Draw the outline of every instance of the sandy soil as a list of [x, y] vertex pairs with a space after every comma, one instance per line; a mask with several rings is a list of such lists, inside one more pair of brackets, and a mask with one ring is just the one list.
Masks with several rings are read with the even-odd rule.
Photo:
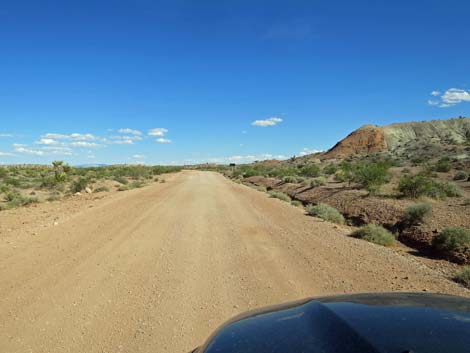
[[186, 352], [198, 345], [220, 324], [234, 315], [251, 308], [322, 294], [380, 291], [432, 291], [470, 296], [470, 291], [457, 285], [407, 254], [347, 237], [350, 230], [304, 215], [302, 210], [242, 185], [236, 184], [215, 173], [187, 171], [168, 178], [166, 183], [115, 194], [96, 200], [91, 197], [41, 205], [31, 208], [0, 212], [0, 346], [2, 352]]

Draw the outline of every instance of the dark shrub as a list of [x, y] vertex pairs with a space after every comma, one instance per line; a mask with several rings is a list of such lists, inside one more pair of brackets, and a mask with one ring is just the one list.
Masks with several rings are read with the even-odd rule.
[[435, 167], [435, 170], [438, 172], [448, 172], [451, 170], [452, 166], [449, 160], [447, 159], [442, 159], [438, 161]]
[[384, 162], [378, 162], [374, 163], [362, 163], [358, 165], [353, 169], [354, 181], [358, 183], [363, 187], [367, 188], [369, 192], [374, 193], [378, 191], [381, 185], [385, 184], [389, 179], [389, 164]]
[[301, 175], [307, 177], [316, 177], [320, 175], [320, 168], [318, 165], [314, 164], [309, 164], [300, 168], [299, 173]]
[[417, 224], [421, 223], [428, 217], [432, 214], [432, 207], [430, 204], [422, 203], [421, 204], [417, 204], [409, 206], [405, 209], [404, 215], [404, 219], [406, 223], [411, 224]]
[[70, 186], [70, 191], [73, 193], [80, 192], [85, 189], [88, 185], [88, 179], [84, 177], [79, 177], [78, 179], [73, 181]]
[[470, 246], [470, 230], [462, 227], [447, 227], [443, 231], [433, 238], [432, 242], [432, 246], [437, 250], [447, 252], [456, 250], [465, 246]]
[[460, 171], [456, 173], [453, 178], [455, 180], [466, 180], [468, 178], [468, 174], [464, 171]]
[[465, 266], [462, 271], [455, 276], [455, 280], [460, 283], [461, 283], [467, 287], [470, 288], [470, 266]]

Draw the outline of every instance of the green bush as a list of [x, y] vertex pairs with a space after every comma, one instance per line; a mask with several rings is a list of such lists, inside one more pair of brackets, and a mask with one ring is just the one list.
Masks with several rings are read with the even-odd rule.
[[332, 175], [336, 173], [338, 169], [338, 167], [337, 166], [333, 164], [328, 164], [330, 165], [325, 166], [323, 170], [323, 174], [324, 173], [327, 175]]
[[305, 179], [304, 177], [294, 176], [286, 176], [283, 178], [283, 182], [288, 183], [300, 183], [304, 181]]
[[120, 176], [116, 177], [115, 176], [114, 180], [124, 185], [126, 185], [130, 182], [124, 177]]
[[17, 192], [8, 192], [5, 196], [4, 198], [7, 203], [8, 208], [9, 207], [16, 207], [23, 206], [38, 202], [38, 199], [34, 197], [27, 196]]
[[457, 250], [462, 247], [470, 245], [470, 230], [462, 227], [447, 227], [441, 232], [433, 238], [432, 243], [433, 248], [439, 251], [448, 252]]
[[142, 181], [134, 181], [132, 182], [128, 185], [130, 189], [139, 188], [143, 187], [146, 184]]
[[310, 186], [312, 188], [325, 185], [327, 183], [327, 179], [325, 177], [321, 176], [316, 178], [312, 180], [311, 179]]
[[258, 185], [260, 186], [256, 186], [256, 190], [263, 192], [267, 192], [267, 190], [266, 186], [262, 185]]
[[447, 159], [442, 159], [438, 161], [435, 166], [435, 171], [440, 172], [448, 172], [451, 170], [452, 166], [449, 160]]
[[376, 162], [372, 163], [361, 163], [355, 166], [352, 171], [353, 175], [353, 181], [357, 182], [363, 187], [367, 189], [370, 193], [374, 194], [379, 190], [380, 186], [388, 182], [389, 178], [389, 172], [390, 164], [383, 162]]
[[96, 193], [103, 192], [108, 192], [110, 191], [109, 187], [108, 187], [104, 185], [100, 186], [99, 186], [94, 189], [95, 194]]
[[457, 181], [458, 180], [466, 180], [468, 178], [468, 174], [464, 171], [459, 171], [454, 175], [453, 179]]
[[308, 214], [312, 215], [325, 220], [328, 221], [341, 224], [344, 223], [344, 218], [342, 214], [335, 208], [323, 203], [320, 203], [316, 205], [309, 205], [306, 207]]
[[79, 178], [73, 181], [70, 186], [70, 191], [73, 193], [81, 192], [83, 190], [88, 186], [88, 179], [84, 177], [79, 177]]
[[395, 243], [395, 239], [394, 235], [384, 228], [382, 226], [373, 224], [370, 224], [363, 226], [351, 234], [353, 237], [361, 239], [377, 244], [385, 246], [389, 246]]
[[459, 273], [455, 276], [455, 280], [460, 283], [461, 283], [467, 287], [470, 288], [470, 266], [465, 266], [460, 273]]
[[118, 187], [117, 191], [125, 191], [129, 190], [129, 186], [127, 185], [122, 185]]
[[424, 203], [420, 203], [422, 204], [417, 204], [409, 206], [405, 209], [404, 215], [404, 219], [406, 223], [411, 224], [417, 224], [421, 223], [428, 217], [432, 214], [432, 207], [430, 204]]
[[434, 185], [442, 190], [443, 194], [448, 197], [459, 197], [463, 196], [463, 191], [455, 184], [451, 182], [435, 182]]
[[301, 176], [308, 177], [316, 177], [320, 175], [320, 168], [318, 165], [314, 164], [307, 164], [309, 165], [305, 165], [300, 168], [299, 173]]
[[[166, 183], [166, 180], [165, 179], [161, 179], [160, 182], [161, 183]], [[240, 182], [240, 181], [239, 180], [239, 182]]]
[[462, 192], [458, 186], [452, 183], [435, 181], [424, 175], [403, 175], [399, 182], [398, 189], [405, 197], [416, 198], [423, 196], [426, 196], [438, 199], [442, 199], [446, 197], [458, 197], [462, 195]]
[[301, 207], [303, 206], [302, 202], [301, 202], [297, 200], [293, 200], [292, 202], [291, 200], [291, 204], [296, 207]]
[[283, 201], [290, 202], [291, 200], [291, 198], [286, 194], [281, 192], [275, 191], [269, 191], [269, 193], [270, 197], [279, 199]]

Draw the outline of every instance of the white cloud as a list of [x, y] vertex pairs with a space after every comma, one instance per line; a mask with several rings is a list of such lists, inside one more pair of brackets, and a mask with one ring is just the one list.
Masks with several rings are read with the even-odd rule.
[[165, 136], [167, 132], [168, 134], [168, 129], [164, 128], [155, 128], [148, 131], [148, 135], [153, 136]]
[[172, 141], [172, 140], [164, 138], [159, 138], [155, 140], [156, 142], [161, 143], [171, 143]]
[[48, 133], [46, 134], [41, 136], [41, 138], [55, 139], [60, 140], [67, 140], [84, 141], [88, 141], [95, 140], [96, 138], [97, 137], [92, 134], [86, 133], [88, 134], [73, 133], [69, 135], [54, 133]]
[[470, 102], [470, 92], [460, 89], [452, 88], [448, 90], [441, 96], [443, 102], [449, 104], [457, 104], [463, 102]]
[[136, 154], [132, 155], [132, 158], [137, 159], [145, 159], [146, 157], [145, 155], [139, 154]]
[[7, 138], [15, 136], [13, 134], [5, 133], [0, 133], [0, 138]]
[[123, 128], [119, 130], [118, 129], [119, 133], [126, 134], [136, 135], [137, 136], [142, 135], [142, 133], [141, 131], [128, 128]]
[[264, 127], [273, 126], [283, 121], [283, 119], [281, 118], [276, 117], [272, 117], [264, 120], [256, 120], [250, 124], [253, 126]]
[[15, 154], [8, 152], [4, 152], [0, 151], [0, 156], [5, 157], [15, 156]]
[[41, 150], [37, 150], [24, 147], [17, 146], [19, 147], [15, 147], [15, 151], [19, 153], [30, 154], [40, 156], [44, 156], [45, 154], [45, 152]]
[[115, 144], [122, 145], [122, 144], [126, 145], [130, 145], [134, 144], [133, 140], [128, 138], [123, 138], [121, 139], [113, 139], [112, 141], [106, 140], [105, 141], [106, 143], [111, 144]]
[[428, 104], [434, 106], [438, 106], [442, 108], [450, 107], [463, 102], [470, 102], [470, 92], [462, 89], [454, 88], [450, 88], [443, 93], [436, 91], [431, 92], [431, 96], [438, 97], [439, 95], [439, 100], [428, 100]]
[[54, 139], [50, 138], [41, 138], [40, 140], [35, 142], [35, 144], [44, 145], [57, 145], [61, 144], [60, 142]]
[[77, 147], [94, 148], [95, 148], [103, 146], [97, 143], [84, 141], [75, 141], [70, 143], [70, 146]]
[[308, 148], [304, 148], [300, 153], [299, 151], [299, 155], [302, 156], [303, 156], [316, 153], [322, 152], [322, 150], [312, 149]]

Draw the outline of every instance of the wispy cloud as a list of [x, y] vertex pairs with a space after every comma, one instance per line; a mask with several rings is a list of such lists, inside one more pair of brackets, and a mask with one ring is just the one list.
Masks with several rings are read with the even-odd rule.
[[14, 135], [9, 133], [0, 133], [0, 138], [7, 138], [14, 137]]
[[142, 133], [141, 131], [128, 128], [121, 128], [123, 129], [119, 129], [118, 132], [124, 134], [129, 134], [138, 136], [142, 135]]
[[445, 108], [454, 106], [457, 104], [464, 102], [470, 102], [470, 92], [463, 89], [455, 88], [450, 88], [443, 93], [439, 91], [432, 91], [430, 95], [437, 98], [428, 100], [428, 104], [433, 106], [437, 106], [441, 108]]
[[164, 128], [155, 128], [148, 131], [148, 135], [153, 136], [164, 136], [168, 133], [168, 129]]
[[139, 154], [136, 154], [132, 155], [132, 158], [137, 159], [145, 159], [146, 157], [145, 155]]
[[101, 147], [103, 145], [94, 142], [82, 141], [75, 141], [73, 142], [72, 142], [68, 145], [75, 147], [93, 148]]
[[35, 144], [42, 145], [57, 145], [61, 144], [61, 142], [55, 139], [49, 138], [40, 138], [40, 140], [36, 141]]
[[0, 156], [5, 157], [10, 157], [15, 156], [15, 154], [8, 152], [4, 152], [0, 151]]
[[263, 127], [274, 126], [283, 121], [283, 119], [278, 117], [272, 117], [262, 120], [256, 120], [251, 123], [252, 126]]
[[92, 134], [86, 133], [88, 134], [74, 133], [68, 135], [64, 134], [52, 133], [48, 133], [46, 134], [41, 136], [41, 138], [46, 138], [60, 140], [67, 140], [86, 141], [90, 141], [95, 140], [98, 138]]
[[299, 153], [300, 156], [303, 156], [316, 153], [322, 152], [322, 150], [307, 148], [303, 148]]
[[171, 143], [172, 141], [172, 140], [165, 138], [160, 138], [156, 139], [156, 142], [161, 143]]

